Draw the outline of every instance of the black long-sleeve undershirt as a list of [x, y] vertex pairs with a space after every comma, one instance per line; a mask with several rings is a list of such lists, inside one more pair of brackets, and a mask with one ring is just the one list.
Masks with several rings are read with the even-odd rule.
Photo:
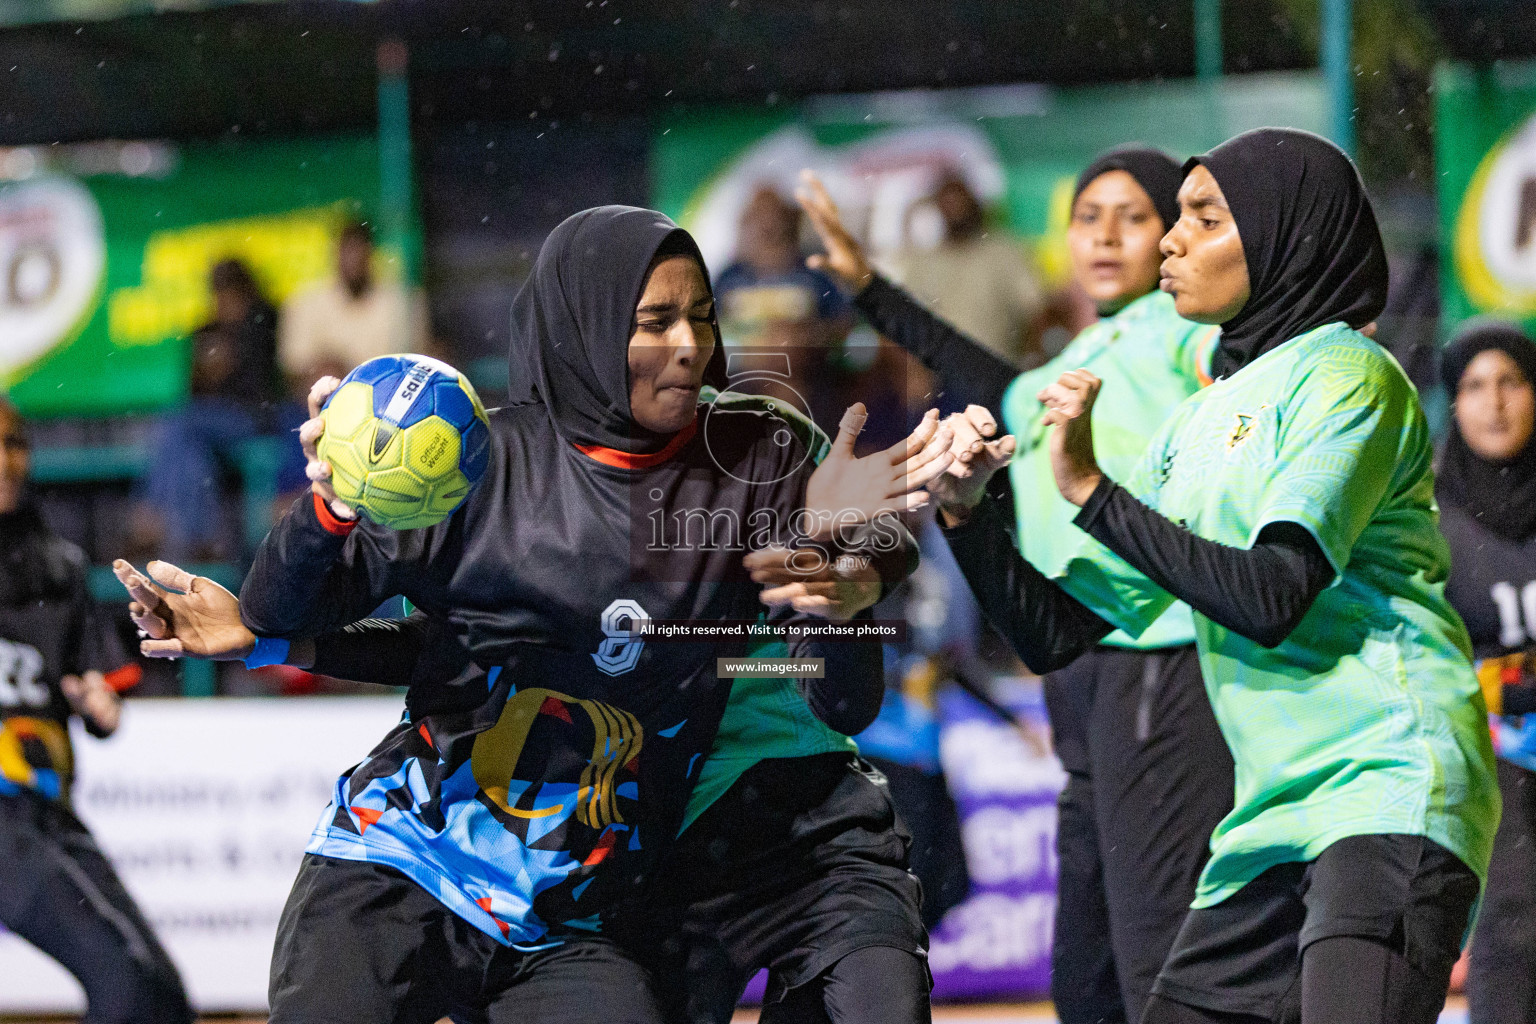
[[854, 299], [856, 305], [878, 332], [914, 355], [966, 401], [983, 406], [1000, 420], [1003, 395], [1019, 370], [929, 311], [902, 289], [876, 273]]
[[[1275, 523], [1264, 530], [1251, 550], [1226, 546], [1199, 537], [1148, 508], [1106, 479], [1075, 521], [1159, 585], [1213, 621], [1267, 647], [1277, 646], [1299, 623], [1315, 599], [1331, 582], [1335, 573], [1310, 533], [1295, 523]], [[912, 353], [970, 400], [1000, 417], [1002, 396], [1019, 371], [923, 307], [903, 290], [876, 274], [854, 301], [878, 331]], [[1020, 638], [1033, 657], [1053, 665], [1095, 627], [1084, 629], [1076, 612], [1054, 607], [1061, 598], [1072, 599], [1039, 573], [1031, 571], [988, 581], [1047, 605], [1023, 621], [1007, 615], [1013, 626], [1026, 630]], [[1068, 634], [1051, 642], [1038, 632], [1049, 625], [1070, 627]], [[985, 571], [968, 577], [980, 600]], [[1031, 668], [1037, 668], [1021, 648], [1020, 655]], [[1004, 497], [1002, 488], [993, 488], [996, 497]]]
[[1066, 666], [1112, 631], [1114, 627], [1050, 580], [1020, 555], [1009, 528], [1012, 507], [990, 494], [976, 507], [967, 523], [944, 530], [954, 558], [965, 576], [984, 615], [1011, 644], [1020, 658], [1031, 670], [1041, 675]]
[[1311, 534], [1296, 522], [1278, 522], [1264, 527], [1252, 548], [1237, 548], [1205, 539], [1163, 516], [1105, 476], [1073, 522], [1100, 541], [1159, 586], [1212, 621], [1269, 649], [1277, 646], [1296, 628], [1319, 594], [1333, 582], [1335, 571]]
[[428, 640], [430, 624], [426, 614], [416, 612], [404, 619], [368, 618], [314, 637], [314, 662], [310, 669], [318, 674], [360, 682], [406, 687], [412, 684], [417, 663]]
[[[1266, 647], [1276, 647], [1295, 629], [1318, 595], [1331, 583], [1335, 573], [1313, 537], [1300, 525], [1283, 521], [1264, 528], [1252, 549], [1235, 548], [1202, 538], [1155, 512], [1106, 478], [1074, 521], [1162, 588], [1214, 622]], [[1042, 673], [1061, 668], [1113, 630], [1111, 625], [1021, 558], [1011, 536], [1009, 516], [996, 496], [987, 496], [964, 525], [944, 530], [952, 551], [983, 612], [1033, 671]]]

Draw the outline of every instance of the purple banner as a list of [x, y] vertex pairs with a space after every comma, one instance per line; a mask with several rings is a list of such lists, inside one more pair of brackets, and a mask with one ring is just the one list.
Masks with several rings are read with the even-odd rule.
[[959, 810], [972, 889], [968, 900], [951, 910], [931, 935], [930, 958], [936, 1000], [1042, 997], [1048, 993], [1057, 872], [1056, 849], [1056, 798], [1066, 778], [1051, 749], [1038, 680], [1007, 682], [1004, 702], [1024, 723], [1023, 730], [1003, 720], [962, 691], [954, 690], [940, 696], [941, 757], [951, 793]]

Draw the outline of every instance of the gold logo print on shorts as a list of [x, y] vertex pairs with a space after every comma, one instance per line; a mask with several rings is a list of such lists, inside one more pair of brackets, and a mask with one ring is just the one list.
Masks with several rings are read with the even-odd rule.
[[496, 725], [476, 738], [471, 756], [471, 771], [479, 787], [500, 810], [519, 818], [541, 818], [565, 812], [564, 803], [529, 811], [512, 806], [508, 791], [531, 731], [542, 717], [571, 726], [578, 725], [573, 713], [579, 710], [591, 724], [593, 736], [592, 754], [577, 779], [548, 779], [552, 782], [578, 782], [574, 813], [579, 823], [598, 830], [623, 821], [617, 805], [617, 774], [640, 755], [644, 731], [634, 715], [598, 701], [577, 699], [549, 689], [533, 688], [517, 691], [508, 700]]

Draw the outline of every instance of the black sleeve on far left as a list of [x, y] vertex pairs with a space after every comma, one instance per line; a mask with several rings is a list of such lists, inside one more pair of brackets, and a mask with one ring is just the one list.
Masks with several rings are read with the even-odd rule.
[[1269, 649], [1278, 646], [1295, 629], [1319, 594], [1331, 584], [1336, 573], [1312, 535], [1298, 523], [1280, 522], [1265, 526], [1251, 549], [1232, 547], [1203, 538], [1156, 512], [1105, 476], [1073, 521], [1158, 585], [1207, 618]]
[[1064, 667], [1113, 631], [1113, 626], [1048, 578], [1021, 556], [1008, 525], [1011, 507], [990, 490], [965, 524], [943, 530], [952, 552], [984, 615], [1010, 644], [1026, 666], [1041, 675]]

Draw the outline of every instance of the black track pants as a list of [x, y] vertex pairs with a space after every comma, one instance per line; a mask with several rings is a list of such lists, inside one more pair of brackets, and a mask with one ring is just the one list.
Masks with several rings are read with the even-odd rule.
[[186, 1024], [194, 1019], [176, 969], [87, 829], [64, 807], [35, 795], [0, 796], [0, 923], [69, 969], [83, 986], [89, 1006], [83, 1024]]
[[1146, 652], [1099, 646], [1044, 680], [1056, 751], [1070, 779], [1059, 801], [1058, 845], [1060, 880], [1053, 957], [1052, 996], [1063, 1024], [1113, 1024], [1139, 1021], [1153, 983], [1183, 921], [1208, 854], [1210, 833], [1233, 806], [1233, 763], [1211, 709], [1193, 645]]

